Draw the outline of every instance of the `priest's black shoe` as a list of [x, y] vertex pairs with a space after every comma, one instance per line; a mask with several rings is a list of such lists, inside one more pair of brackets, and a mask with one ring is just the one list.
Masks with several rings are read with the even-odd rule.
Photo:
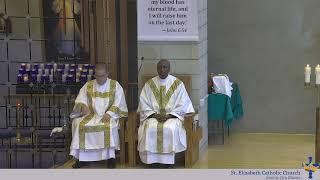
[[110, 158], [112, 159], [108, 159], [107, 162], [107, 168], [112, 169], [114, 169], [116, 166], [116, 162], [114, 158]]
[[76, 160], [76, 161], [72, 166], [73, 169], [78, 169], [84, 166], [85, 164], [85, 162], [82, 162], [78, 160]]
[[160, 164], [158, 163], [152, 163], [154, 164], [149, 164], [148, 163], [147, 168], [153, 169], [157, 169], [161, 168]]
[[174, 168], [174, 164], [162, 164], [161, 168], [166, 169], [173, 169]]

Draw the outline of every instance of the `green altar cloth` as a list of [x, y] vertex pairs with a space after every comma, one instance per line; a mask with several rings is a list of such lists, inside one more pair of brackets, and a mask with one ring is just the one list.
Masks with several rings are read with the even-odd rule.
[[229, 126], [232, 122], [234, 119], [238, 119], [242, 117], [243, 115], [242, 99], [240, 93], [239, 86], [235, 83], [233, 83], [232, 86], [233, 89], [231, 98], [228, 96], [224, 94], [218, 94], [220, 93], [214, 94], [209, 94], [208, 99], [208, 120], [222, 120]]

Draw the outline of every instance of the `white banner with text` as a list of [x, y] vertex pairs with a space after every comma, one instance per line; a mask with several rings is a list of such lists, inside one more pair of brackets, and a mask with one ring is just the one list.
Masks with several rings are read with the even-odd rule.
[[197, 0], [138, 0], [138, 41], [198, 41], [199, 36], [198, 33], [198, 21]]

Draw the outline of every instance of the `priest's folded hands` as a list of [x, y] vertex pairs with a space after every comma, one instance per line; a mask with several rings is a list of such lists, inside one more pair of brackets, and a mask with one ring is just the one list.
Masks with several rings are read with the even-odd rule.
[[164, 122], [169, 119], [171, 118], [175, 118], [177, 117], [170, 114], [164, 114], [166, 115], [155, 113], [151, 115], [151, 117], [156, 119], [160, 122]]

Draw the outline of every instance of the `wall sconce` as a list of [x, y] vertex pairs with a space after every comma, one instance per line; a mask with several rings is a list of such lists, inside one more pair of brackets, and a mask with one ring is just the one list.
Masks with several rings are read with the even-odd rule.
[[11, 22], [8, 16], [7, 16], [2, 13], [0, 13], [0, 33], [11, 33]]

